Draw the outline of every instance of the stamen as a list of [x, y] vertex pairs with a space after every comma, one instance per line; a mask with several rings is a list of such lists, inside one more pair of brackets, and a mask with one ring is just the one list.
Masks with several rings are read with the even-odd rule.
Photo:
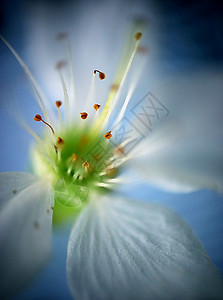
[[[127, 94], [122, 107], [115, 122], [114, 123], [115, 125], [119, 123], [122, 119], [125, 113], [125, 112], [137, 85], [141, 74], [143, 69], [146, 64], [147, 55], [144, 55], [138, 63], [137, 65], [137, 69], [134, 73], [134, 75], [131, 80], [130, 87]], [[137, 53], [144, 54], [146, 53], [147, 49], [146, 47], [142, 46], [141, 47], [139, 46], [137, 50]]]
[[86, 103], [85, 102], [85, 106], [87, 109], [90, 105], [91, 107], [91, 100], [92, 102], [94, 101], [95, 85], [95, 76], [96, 78], [95, 74], [97, 74], [93, 72], [93, 74], [90, 87]]
[[98, 104], [94, 104], [94, 106], [93, 106], [96, 111], [98, 111], [98, 109], [102, 106]]
[[56, 64], [56, 68], [58, 69], [61, 82], [63, 90], [65, 103], [66, 111], [67, 116], [69, 117], [69, 111], [70, 113], [69, 104], [69, 99], [67, 91], [67, 89], [63, 75], [61, 70], [63, 69], [66, 64], [66, 62], [64, 61], [60, 61]]
[[117, 73], [114, 80], [113, 87], [118, 87], [116, 88], [111, 88], [109, 95], [103, 110], [96, 124], [96, 128], [100, 126], [103, 122], [104, 126], [105, 126], [112, 112], [112, 110], [116, 103], [122, 87], [124, 83], [129, 71], [137, 51], [142, 34], [141, 32], [136, 32], [135, 37], [136, 41], [135, 46], [127, 62], [128, 63], [121, 63]]
[[108, 132], [104, 135], [105, 139], [110, 139], [112, 136], [111, 131]]
[[88, 168], [89, 166], [89, 164], [86, 160], [82, 165], [82, 167]]
[[94, 70], [94, 74], [96, 74], [98, 72], [99, 73], [99, 77], [101, 80], [105, 79], [105, 74], [102, 72], [98, 70]]
[[62, 101], [57, 100], [55, 103], [58, 111], [58, 118], [60, 123], [62, 123], [61, 113], [60, 110], [60, 106], [62, 105]]
[[142, 35], [142, 33], [141, 32], [137, 32], [135, 35], [135, 38], [137, 41], [141, 39]]
[[53, 128], [50, 124], [43, 120], [41, 116], [38, 114], [36, 114], [34, 118], [34, 120], [38, 122], [41, 121], [48, 126], [51, 130], [53, 134], [55, 133]]
[[58, 145], [63, 145], [64, 144], [64, 140], [60, 137], [58, 137], [57, 142]]
[[47, 121], [49, 120], [48, 114], [45, 106], [50, 107], [43, 92], [37, 83], [32, 74], [27, 66], [24, 62], [19, 55], [8, 41], [1, 35], [0, 34], [0, 39], [2, 40], [12, 53], [16, 59], [23, 69], [28, 79], [30, 80], [32, 88], [33, 88], [36, 99], [42, 111], [44, 116]]
[[41, 116], [37, 114], [36, 116], [35, 114], [34, 120], [37, 121], [42, 121], [42, 117]]
[[64, 32], [58, 33], [57, 40], [63, 42], [64, 46], [64, 47], [66, 51], [68, 62], [69, 69], [71, 77], [71, 85], [72, 89], [70, 93], [71, 98], [75, 103], [75, 84], [74, 79], [73, 64], [72, 53], [70, 44], [69, 40], [69, 36], [68, 33]]
[[89, 115], [85, 112], [81, 113], [80, 112], [81, 118], [82, 119], [86, 119], [88, 116]]
[[114, 123], [115, 125], [119, 123], [123, 117], [124, 115], [130, 100], [131, 100], [131, 98], [135, 88], [137, 80], [136, 79], [134, 83], [131, 87], [128, 92], [123, 105], [118, 115], [117, 119]]
[[58, 109], [62, 104], [62, 102], [60, 101], [56, 101], [55, 103]]

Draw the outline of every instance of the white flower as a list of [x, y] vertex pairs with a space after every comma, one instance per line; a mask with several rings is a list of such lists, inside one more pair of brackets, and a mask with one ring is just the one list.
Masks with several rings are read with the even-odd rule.
[[[115, 141], [116, 125], [123, 121], [123, 116], [133, 92], [130, 88], [118, 114], [114, 116], [114, 106], [118, 104], [120, 93], [139, 45], [140, 37], [138, 30], [134, 29], [131, 42], [135, 40], [135, 45], [130, 44], [112, 85], [106, 104], [99, 107], [95, 105], [94, 85], [102, 84], [104, 79], [103, 70], [92, 71], [92, 83], [86, 103], [79, 112], [70, 109], [77, 104], [82, 105], [83, 100], [69, 97], [61, 63], [58, 67], [63, 87], [64, 101], [56, 103], [58, 118], [54, 116], [54, 110], [49, 107], [38, 86], [27, 68], [7, 42], [6, 43], [23, 66], [30, 80], [43, 114], [35, 116], [35, 121], [47, 123], [43, 136], [39, 137], [27, 125], [23, 124], [36, 140], [32, 153], [33, 173], [0, 173], [0, 245], [1, 261], [0, 265], [1, 295], [6, 296], [12, 294], [31, 277], [48, 258], [51, 250], [51, 230], [53, 213], [64, 220], [73, 217], [73, 213], [79, 213], [72, 228], [68, 245], [67, 258], [67, 277], [71, 293], [75, 299], [189, 299], [220, 298], [223, 291], [221, 279], [215, 267], [201, 244], [188, 226], [174, 213], [163, 206], [125, 199], [113, 191], [119, 182], [133, 184], [136, 170], [142, 171], [150, 181], [167, 187], [189, 189], [208, 187], [222, 191], [222, 183], [215, 168], [208, 168], [210, 160], [195, 160], [189, 155], [183, 156], [186, 145], [182, 144], [177, 148], [181, 131], [175, 129], [173, 123], [161, 124], [154, 133], [143, 139], [128, 153], [129, 139], [124, 139], [118, 146]], [[133, 176], [123, 173], [129, 166], [134, 168]], [[200, 165], [213, 175], [199, 173]], [[138, 128], [140, 122], [137, 117], [132, 122]], [[190, 148], [188, 143], [188, 153], [195, 154]], [[73, 74], [70, 61], [71, 80]], [[61, 118], [61, 114], [63, 107], [65, 111]], [[145, 130], [142, 124], [139, 130]], [[175, 146], [177, 152], [171, 152]]]

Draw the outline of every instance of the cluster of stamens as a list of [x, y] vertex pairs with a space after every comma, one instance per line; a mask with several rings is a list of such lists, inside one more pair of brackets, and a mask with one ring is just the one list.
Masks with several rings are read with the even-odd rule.
[[[70, 127], [64, 128], [61, 126], [62, 122], [61, 113], [62, 101], [58, 99], [55, 103], [58, 113], [58, 117], [60, 124], [58, 131], [59, 134], [56, 136], [57, 130], [55, 131], [48, 121], [44, 120], [40, 114], [35, 115], [34, 120], [38, 122], [42, 122], [49, 127], [53, 135], [51, 141], [49, 149], [46, 152], [48, 157], [52, 158], [53, 162], [51, 166], [55, 175], [55, 183], [54, 185], [55, 199], [64, 199], [62, 203], [67, 199], [74, 201], [78, 197], [78, 190], [80, 187], [85, 188], [93, 187], [106, 188], [111, 188], [111, 184], [117, 182], [115, 178], [119, 168], [125, 160], [124, 149], [122, 145], [116, 146], [112, 143], [107, 141], [112, 138], [112, 134], [111, 130], [103, 134], [99, 128], [91, 130], [91, 125], [88, 121], [84, 121], [85, 127], [80, 126], [80, 128], [74, 124]], [[69, 101], [62, 70], [67, 63], [64, 61], [59, 61], [56, 66], [59, 72], [64, 92], [66, 113], [69, 106]], [[125, 78], [131, 64], [133, 58], [137, 50], [138, 44], [142, 34], [139, 32], [135, 34], [136, 45], [122, 78]], [[115, 80], [110, 90], [111, 94], [110, 100], [116, 95], [124, 82]], [[103, 120], [106, 116], [104, 112], [108, 111], [106, 106], [99, 116], [98, 112], [102, 106], [96, 102], [93, 106], [96, 115]], [[99, 70], [95, 69], [93, 73], [92, 89], [94, 85], [95, 76], [97, 73], [100, 80], [105, 80], [105, 74]], [[89, 115], [85, 110], [80, 113], [80, 119], [84, 120], [88, 119]], [[61, 34], [57, 39], [63, 42], [67, 38], [66, 34]], [[108, 100], [106, 105], [111, 105]], [[86, 131], [82, 132], [83, 127]]]

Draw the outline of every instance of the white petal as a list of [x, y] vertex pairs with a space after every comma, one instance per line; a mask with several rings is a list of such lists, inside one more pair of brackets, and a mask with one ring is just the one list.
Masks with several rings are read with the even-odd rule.
[[0, 251], [1, 255], [0, 264], [0, 283], [1, 281], [0, 295], [5, 297], [7, 295], [12, 294], [34, 274], [46, 260], [50, 253], [50, 247], [53, 200], [53, 195], [50, 186], [38, 178], [28, 173], [1, 173], [0, 177], [1, 181], [0, 200], [5, 203], [0, 213]]
[[23, 190], [30, 186], [30, 185], [36, 181], [36, 177], [31, 174], [23, 172], [6, 172], [4, 173], [0, 173], [0, 210], [3, 209], [4, 205], [8, 203], [15, 195], [19, 193]]
[[[136, 161], [135, 166], [138, 170], [142, 172], [150, 183], [159, 185], [170, 190], [189, 191], [196, 189], [207, 188], [223, 193], [223, 170], [222, 149], [223, 145], [222, 130], [223, 123], [222, 114], [222, 72], [204, 71], [173, 79], [167, 85], [160, 85], [158, 89], [153, 90], [154, 95], [170, 110], [169, 119], [177, 119], [179, 124], [167, 132], [165, 136], [160, 136], [158, 130], [156, 138], [156, 127], [146, 141], [141, 146], [148, 155]], [[169, 140], [178, 128], [177, 138], [169, 142]]]
[[105, 197], [93, 201], [84, 209], [72, 231], [68, 245], [67, 266], [68, 282], [74, 299], [123, 299], [218, 299], [223, 291], [221, 279], [216, 269], [202, 246], [189, 227], [174, 213], [168, 209], [158, 205], [141, 203], [137, 201], [130, 201], [122, 199], [109, 199]]
[[222, 162], [218, 160], [220, 157], [215, 156], [216, 160], [213, 159], [215, 154], [196, 151], [187, 146], [174, 145], [178, 148], [175, 151], [171, 146], [161, 151], [154, 153], [143, 159], [135, 161], [134, 168], [141, 173], [150, 184], [154, 184], [168, 191], [181, 192], [190, 192], [199, 189], [203, 189], [207, 188], [217, 192], [223, 193], [223, 166]]

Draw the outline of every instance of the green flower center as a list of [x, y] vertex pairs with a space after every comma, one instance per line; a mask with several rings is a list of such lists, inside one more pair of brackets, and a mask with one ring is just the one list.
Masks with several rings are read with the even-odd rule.
[[[96, 133], [92, 131], [92, 128], [83, 125], [66, 127], [61, 130], [56, 131], [55, 140], [49, 141], [49, 136], [44, 138], [44, 148], [38, 144], [34, 151], [34, 161], [37, 166], [39, 175], [44, 176], [50, 176], [52, 183], [54, 194], [55, 202], [61, 206], [68, 208], [79, 208], [87, 201], [93, 192], [102, 193], [108, 193], [112, 184], [112, 178], [116, 176], [119, 170], [115, 163], [122, 154], [119, 147], [115, 146], [101, 131]], [[111, 134], [109, 131], [109, 139]]]

